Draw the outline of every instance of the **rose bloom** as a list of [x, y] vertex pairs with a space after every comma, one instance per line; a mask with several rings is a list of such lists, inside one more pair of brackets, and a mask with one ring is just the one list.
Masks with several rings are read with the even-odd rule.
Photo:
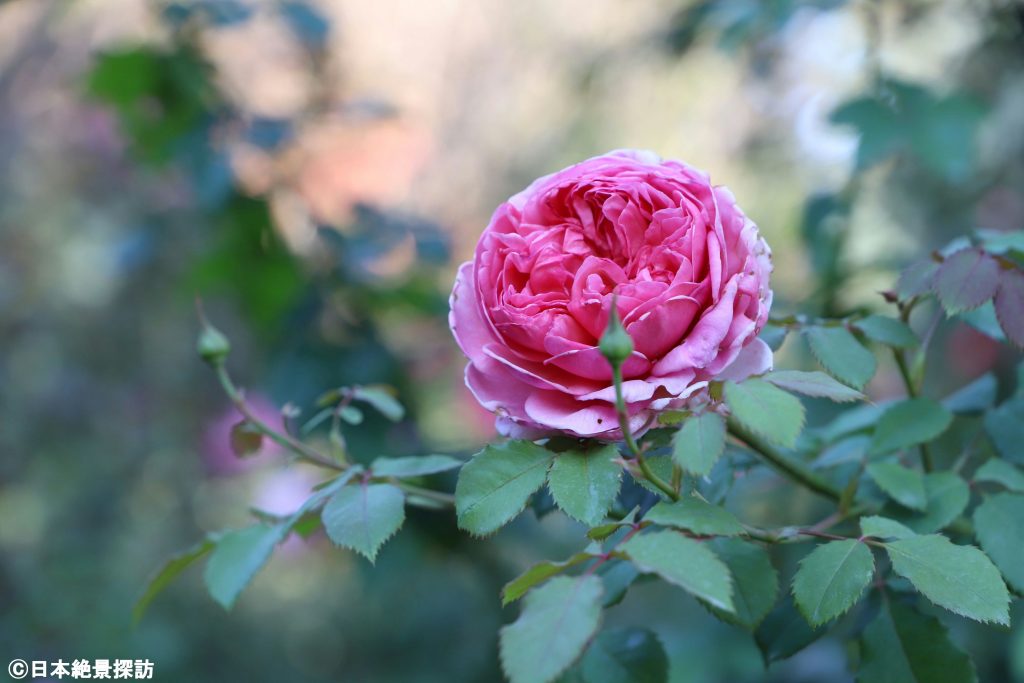
[[478, 243], [473, 260], [460, 267], [451, 297], [449, 322], [455, 338], [469, 360], [465, 382], [483, 407], [496, 413], [499, 433], [519, 438], [536, 438], [558, 434], [620, 440], [611, 367], [598, 348], [613, 300], [636, 349], [623, 365], [623, 390], [632, 431], [638, 435], [651, 426], [660, 411], [683, 406], [715, 379], [740, 379], [772, 369], [772, 350], [756, 336], [766, 321], [772, 299], [769, 283], [772, 257], [755, 224], [742, 213], [728, 188], [711, 185], [708, 175], [681, 162], [663, 160], [651, 152], [623, 150], [596, 157], [541, 178], [497, 208]]

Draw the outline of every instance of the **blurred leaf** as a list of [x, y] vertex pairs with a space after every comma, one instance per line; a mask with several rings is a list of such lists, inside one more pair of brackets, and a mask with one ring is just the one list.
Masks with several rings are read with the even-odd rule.
[[230, 446], [232, 451], [237, 457], [242, 458], [258, 453], [262, 446], [263, 435], [257, 426], [247, 420], [243, 420], [233, 425], [230, 434]]
[[424, 456], [411, 456], [395, 458], [376, 458], [369, 467], [375, 476], [386, 477], [413, 477], [429, 475], [455, 469], [463, 465], [463, 461], [444, 455], [428, 455]]
[[621, 602], [632, 583], [638, 578], [639, 573], [632, 563], [622, 560], [613, 559], [603, 564], [596, 573], [601, 578], [604, 588], [603, 608], [611, 607]]
[[762, 329], [758, 337], [770, 347], [772, 351], [778, 351], [784, 342], [788, 334], [788, 328], [783, 326], [778, 326], [768, 323]]
[[871, 315], [854, 322], [854, 326], [868, 338], [876, 342], [896, 348], [906, 349], [915, 347], [919, 345], [919, 340], [911, 328], [901, 321], [890, 317], [878, 315]]
[[709, 473], [717, 460], [724, 451], [726, 426], [723, 418], [716, 413], [706, 412], [700, 415], [690, 417], [672, 437], [672, 452], [674, 461], [686, 471], [702, 476]]
[[1008, 341], [1000, 325], [992, 302], [987, 302], [978, 308], [959, 314], [958, 318], [969, 325], [976, 330], [992, 339], [1003, 342]]
[[864, 630], [861, 642], [862, 659], [857, 683], [931, 683], [939, 681], [946, 683], [976, 683], [977, 677], [969, 657], [952, 642], [945, 627], [934, 617], [924, 615], [890, 598], [885, 600], [875, 619]]
[[929, 258], [912, 264], [902, 271], [897, 283], [897, 291], [901, 300], [907, 300], [931, 290], [939, 265], [935, 260]]
[[402, 526], [405, 518], [404, 508], [405, 496], [401, 489], [389, 484], [371, 484], [363, 482], [358, 484], [344, 487], [333, 496], [324, 506], [321, 517], [327, 535], [336, 544], [358, 552], [373, 563], [381, 546]]
[[874, 570], [873, 556], [867, 545], [854, 539], [839, 541], [833, 541], [820, 545], [803, 559], [793, 581], [793, 593], [797, 606], [812, 626], [819, 626], [843, 614], [857, 602], [872, 578]]
[[868, 474], [883, 491], [900, 504], [906, 507], [917, 510], [925, 510], [927, 501], [923, 475], [920, 472], [907, 468], [895, 462], [870, 463], [866, 470]]
[[207, 554], [215, 547], [215, 541], [211, 538], [207, 538], [187, 550], [168, 558], [164, 564], [148, 581], [142, 594], [134, 604], [132, 612], [134, 622], [138, 624], [152, 600], [193, 563]]
[[894, 520], [880, 516], [868, 516], [860, 518], [860, 526], [863, 535], [883, 539], [896, 539], [907, 538], [916, 535], [914, 531]]
[[502, 628], [500, 635], [500, 655], [502, 666], [511, 683], [548, 683], [554, 680], [577, 659], [598, 628], [601, 616], [602, 583], [595, 575], [578, 577], [557, 577], [526, 595], [521, 614], [515, 622]]
[[729, 612], [735, 612], [732, 600], [732, 586], [728, 568], [706, 545], [674, 531], [659, 531], [635, 536], [619, 547], [641, 571], [656, 574], [666, 581], [683, 589], [713, 606]]
[[778, 597], [778, 575], [771, 561], [769, 553], [763, 548], [755, 544], [732, 538], [720, 538], [710, 541], [711, 549], [728, 567], [733, 580], [733, 596], [734, 614], [713, 607], [709, 607], [719, 618], [742, 627], [752, 632], [772, 609]]
[[1006, 400], [996, 408], [987, 412], [984, 418], [984, 425], [986, 432], [1000, 454], [1007, 460], [1020, 464], [1024, 464], [1024, 396], [1019, 393]]
[[646, 629], [632, 627], [604, 631], [591, 643], [581, 662], [582, 673], [586, 683], [668, 683], [669, 661], [662, 645], [655, 634]]
[[1010, 586], [1018, 592], [1024, 592], [1024, 496], [1011, 493], [1001, 493], [987, 498], [974, 512], [974, 519], [976, 535], [981, 547], [992, 559], [999, 568]]
[[866, 399], [862, 393], [839, 382], [824, 373], [818, 372], [787, 371], [783, 370], [770, 372], [764, 379], [785, 390], [813, 397], [829, 399], [838, 402], [847, 402]]
[[287, 534], [287, 529], [281, 525], [257, 524], [247, 528], [226, 532], [219, 537], [205, 568], [204, 579], [210, 595], [226, 609], [230, 609], [241, 592], [268, 560], [275, 547]]
[[340, 419], [351, 425], [360, 425], [364, 420], [364, 413], [357, 406], [347, 405], [340, 408], [337, 412]]
[[548, 475], [548, 487], [556, 503], [569, 516], [589, 526], [597, 525], [602, 521], [619, 493], [622, 468], [618, 463], [619, 453], [616, 444], [608, 444], [600, 448], [588, 451], [572, 450], [559, 453], [554, 459]]
[[887, 515], [919, 533], [931, 533], [946, 527], [962, 513], [970, 500], [970, 491], [966, 482], [953, 472], [934, 472], [923, 475], [927, 497], [926, 509], [922, 514], [903, 509], [888, 511]]
[[655, 524], [689, 531], [698, 535], [728, 536], [744, 534], [744, 529], [732, 513], [720, 506], [713, 505], [693, 496], [683, 496], [680, 500], [673, 502], [663, 501], [658, 503], [645, 514], [644, 519]]
[[356, 386], [352, 390], [355, 399], [368, 403], [388, 419], [394, 422], [402, 420], [405, 414], [404, 408], [393, 395], [390, 388], [383, 386]]
[[598, 556], [588, 553], [577, 553], [568, 559], [560, 562], [550, 561], [544, 561], [533, 565], [522, 574], [505, 585], [501, 594], [503, 607], [517, 600], [535, 586], [579, 564], [595, 559]]
[[554, 454], [531, 442], [522, 440], [513, 440], [498, 444], [489, 445], [461, 468], [455, 494], [459, 527], [479, 536], [490, 534], [506, 524], [523, 510], [532, 493], [543, 485]]
[[973, 479], [976, 483], [987, 482], [999, 484], [1012, 491], [1024, 493], [1024, 472], [1008, 462], [996, 458], [992, 458], [984, 463], [974, 474]]
[[1024, 349], [1024, 273], [1016, 269], [1007, 269], [1000, 272], [998, 290], [994, 299], [995, 312], [1001, 328], [1008, 339], [1018, 347]]
[[806, 329], [804, 333], [808, 341], [812, 353], [826, 371], [837, 379], [857, 389], [862, 389], [875, 373], [876, 365], [874, 355], [863, 346], [850, 331], [843, 327], [825, 327], [815, 326]]
[[785, 595], [783, 600], [777, 605], [761, 623], [755, 632], [755, 640], [766, 664], [786, 659], [799, 652], [824, 635], [826, 629], [813, 629], [797, 609], [790, 595]]
[[945, 432], [952, 422], [952, 415], [948, 409], [933, 400], [919, 397], [910, 399], [891, 405], [882, 415], [875, 430], [870, 450], [871, 454], [882, 454], [900, 450], [919, 444], [929, 442]]
[[995, 295], [999, 282], [999, 266], [993, 258], [978, 248], [961, 250], [947, 258], [938, 269], [933, 286], [936, 293], [943, 306], [950, 315], [977, 308]]
[[766, 381], [754, 378], [738, 383], [730, 381], [725, 384], [725, 400], [731, 411], [734, 418], [749, 429], [777, 444], [790, 447], [794, 445], [802, 429], [804, 420], [804, 409], [802, 403], [796, 398]]
[[941, 403], [952, 412], [958, 414], [980, 413], [994, 406], [998, 388], [998, 383], [994, 374], [990, 372], [985, 374], [946, 397]]

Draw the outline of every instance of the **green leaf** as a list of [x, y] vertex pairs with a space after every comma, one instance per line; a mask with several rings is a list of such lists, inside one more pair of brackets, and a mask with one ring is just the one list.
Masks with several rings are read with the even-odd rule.
[[1024, 592], [1024, 496], [1008, 493], [1002, 493], [987, 498], [974, 512], [974, 520], [977, 539], [983, 549], [997, 565], [1011, 587], [1020, 592]]
[[1005, 625], [1009, 624], [1009, 594], [998, 570], [984, 553], [974, 547], [953, 545], [945, 536], [927, 535], [902, 539], [885, 544], [894, 572], [910, 581], [918, 591], [934, 603], [962, 616], [982, 622], [990, 621]]
[[786, 595], [762, 622], [755, 632], [755, 641], [761, 651], [765, 664], [785, 659], [802, 650], [822, 636], [827, 629], [813, 629], [797, 609], [790, 595]]
[[774, 607], [779, 592], [778, 575], [772, 563], [768, 552], [760, 546], [733, 538], [719, 538], [710, 542], [711, 549], [728, 567], [733, 579], [734, 588], [733, 595], [734, 613], [729, 613], [713, 607], [709, 608], [720, 618], [752, 632]]
[[354, 425], [360, 425], [364, 420], [364, 414], [362, 410], [353, 405], [346, 405], [337, 410], [340, 419], [349, 424]]
[[730, 381], [725, 383], [725, 400], [735, 419], [752, 431], [779, 445], [790, 447], [794, 446], [802, 429], [804, 420], [804, 407], [798, 399], [764, 380], [755, 378], [739, 383]]
[[904, 301], [929, 291], [932, 287], [939, 264], [930, 258], [909, 265], [901, 274], [897, 283], [897, 291], [900, 299]]
[[669, 661], [662, 645], [654, 633], [644, 628], [625, 628], [603, 631], [590, 645], [581, 662], [583, 677], [586, 683], [664, 683], [668, 681]]
[[879, 462], [868, 465], [867, 473], [883, 491], [900, 504], [915, 510], [926, 510], [927, 498], [923, 477], [921, 473], [903, 466], [895, 462]]
[[942, 404], [950, 411], [957, 414], [971, 414], [984, 412], [994, 405], [998, 389], [998, 382], [994, 374], [990, 372], [985, 374], [958, 390], [944, 398]]
[[984, 463], [975, 473], [973, 478], [975, 482], [987, 482], [1000, 484], [1013, 492], [1024, 492], [1024, 475], [1019, 468], [1003, 460], [992, 458]]
[[455, 469], [463, 465], [463, 461], [444, 455], [428, 455], [424, 456], [413, 456], [394, 458], [378, 458], [371, 464], [370, 469], [374, 475], [384, 477], [413, 477], [429, 475]]
[[744, 533], [744, 529], [732, 513], [720, 506], [713, 505], [693, 496], [685, 496], [674, 502], [662, 501], [653, 506], [644, 516], [644, 520], [660, 525], [689, 531], [699, 535], [722, 536], [732, 536]]
[[933, 282], [933, 288], [943, 306], [950, 315], [976, 308], [992, 298], [996, 294], [1000, 269], [998, 263], [988, 254], [977, 248], [959, 250], [951, 255], [940, 265]]
[[793, 594], [797, 605], [811, 626], [819, 626], [843, 614], [858, 601], [866, 586], [870, 583], [874, 570], [873, 556], [867, 545], [855, 539], [829, 542], [819, 546], [803, 559], [793, 581]]
[[785, 390], [813, 397], [829, 399], [838, 402], [848, 402], [866, 399], [862, 393], [839, 382], [828, 375], [817, 371], [810, 372], [794, 371], [775, 371], [765, 376], [764, 379]]
[[404, 408], [394, 396], [392, 388], [381, 385], [370, 385], [353, 387], [353, 398], [368, 403], [389, 420], [397, 422], [403, 419], [405, 412]]
[[480, 536], [492, 533], [507, 523], [522, 511], [533, 493], [544, 484], [553, 453], [529, 441], [514, 440], [498, 444], [489, 445], [461, 468], [455, 493], [458, 527]]
[[402, 490], [390, 484], [372, 484], [364, 482], [342, 488], [324, 506], [321, 517], [328, 537], [336, 544], [360, 553], [373, 563], [381, 546], [400, 528], [405, 519], [404, 506], [405, 497]]
[[548, 487], [557, 505], [569, 516], [591, 527], [600, 523], [615, 500], [620, 487], [622, 468], [618, 462], [619, 452], [615, 444], [608, 444], [598, 449], [587, 451], [564, 451], [556, 456], [548, 474]]
[[855, 322], [854, 326], [868, 338], [875, 342], [887, 345], [894, 348], [903, 349], [912, 348], [919, 345], [919, 339], [910, 327], [901, 321], [890, 317], [878, 315], [871, 315]]
[[517, 600], [525, 594], [532, 588], [548, 579], [561, 573], [568, 569], [595, 558], [596, 556], [589, 553], [578, 553], [562, 562], [546, 561], [535, 564], [528, 569], [522, 574], [505, 585], [501, 593], [503, 607]]
[[543, 586], [527, 594], [521, 614], [515, 622], [502, 628], [500, 634], [500, 655], [502, 666], [511, 683], [548, 683], [554, 680], [577, 659], [598, 628], [601, 615], [602, 582], [595, 575], [579, 577], [556, 577]]
[[892, 538], [897, 539], [907, 538], [916, 535], [914, 531], [894, 520], [880, 516], [868, 516], [861, 518], [860, 522], [861, 530], [863, 535], [881, 539], [888, 539]]
[[874, 620], [864, 630], [861, 642], [861, 665], [857, 681], [863, 683], [976, 683], [977, 679], [971, 659], [951, 641], [945, 627], [934, 617], [924, 615], [890, 598], [885, 601]]
[[188, 549], [169, 558], [159, 570], [149, 579], [143, 592], [133, 607], [133, 620], [136, 624], [141, 619], [152, 600], [186, 569], [199, 559], [211, 551], [215, 546], [214, 539], [207, 538]]
[[607, 608], [618, 604], [624, 597], [628, 589], [638, 577], [639, 573], [632, 563], [624, 560], [613, 559], [601, 565], [597, 572], [604, 586], [604, 592], [603, 607]]
[[860, 343], [852, 333], [844, 327], [810, 327], [804, 331], [812, 353], [826, 371], [837, 379], [857, 389], [862, 389], [873, 376], [876, 369], [876, 361], [874, 355]]
[[874, 455], [888, 453], [933, 440], [944, 432], [952, 423], [952, 413], [939, 403], [927, 398], [912, 398], [892, 405], [882, 415], [875, 430], [869, 452]]
[[1024, 464], [1024, 397], [1019, 394], [1006, 400], [996, 408], [987, 412], [984, 418], [984, 425], [986, 432], [1000, 454], [1007, 460], [1020, 464]]
[[272, 553], [274, 548], [287, 534], [287, 530], [281, 525], [257, 524], [243, 529], [226, 532], [218, 540], [204, 571], [204, 578], [208, 591], [214, 599], [226, 609], [230, 609], [240, 593], [267, 561]]
[[679, 430], [672, 437], [672, 454], [674, 459], [684, 470], [700, 476], [707, 475], [724, 451], [726, 427], [724, 419], [716, 413], [707, 412], [687, 419]]
[[731, 578], [727, 566], [704, 544], [673, 531], [660, 531], [635, 536], [619, 547], [641, 571], [657, 574], [666, 581], [680, 587], [713, 606], [729, 612], [735, 612], [732, 600]]
[[927, 499], [926, 508], [923, 513], [916, 513], [902, 509], [894, 509], [886, 512], [889, 516], [918, 533], [931, 533], [946, 527], [961, 514], [969, 501], [970, 491], [966, 482], [953, 472], [936, 472], [923, 475]]

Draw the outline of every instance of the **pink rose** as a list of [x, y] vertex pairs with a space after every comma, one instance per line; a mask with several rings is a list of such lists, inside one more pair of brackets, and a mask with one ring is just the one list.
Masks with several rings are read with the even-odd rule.
[[536, 438], [557, 433], [614, 440], [620, 439], [610, 365], [596, 347], [608, 320], [613, 293], [617, 293], [617, 311], [636, 348], [623, 365], [623, 390], [634, 433], [647, 429], [659, 411], [682, 405], [712, 379], [739, 379], [771, 369], [772, 351], [756, 337], [767, 318], [772, 299], [770, 250], [727, 188], [712, 186], [706, 173], [645, 151], [621, 150], [588, 160], [538, 180], [497, 208], [479, 241], [473, 261], [461, 265], [451, 297], [450, 327], [468, 360], [466, 383], [480, 403], [497, 414], [498, 431], [519, 438]]

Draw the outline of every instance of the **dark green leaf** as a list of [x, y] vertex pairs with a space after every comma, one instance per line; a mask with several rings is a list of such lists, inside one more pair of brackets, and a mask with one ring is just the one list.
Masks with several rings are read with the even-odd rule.
[[709, 473], [717, 460], [725, 450], [725, 421], [719, 414], [711, 412], [706, 412], [701, 415], [690, 417], [674, 435], [672, 441], [672, 451], [675, 462], [688, 472], [702, 476]]
[[736, 624], [752, 632], [773, 608], [778, 596], [778, 575], [772, 563], [768, 552], [760, 546], [733, 538], [720, 538], [710, 542], [712, 550], [728, 567], [733, 579], [733, 602], [736, 613], [728, 613], [714, 607], [709, 607], [715, 614], [727, 622]]
[[998, 388], [998, 383], [994, 374], [990, 372], [985, 374], [943, 399], [942, 404], [953, 413], [962, 414], [980, 413], [994, 406]]
[[668, 679], [669, 661], [664, 649], [655, 634], [644, 628], [625, 628], [602, 632], [589, 647], [581, 662], [582, 673], [586, 683], [666, 683]]
[[484, 535], [492, 533], [515, 517], [523, 510], [531, 495], [544, 484], [553, 453], [528, 441], [514, 440], [486, 447], [461, 468], [455, 494], [459, 527], [476, 535]]
[[866, 586], [870, 583], [874, 570], [873, 556], [868, 546], [857, 540], [832, 541], [819, 546], [803, 559], [793, 581], [793, 594], [797, 605], [812, 626], [819, 626], [843, 614], [858, 601]]
[[1006, 460], [1020, 464], [1024, 464], [1024, 396], [1019, 393], [1006, 400], [996, 408], [987, 412], [984, 418], [984, 425], [986, 432], [998, 451]]
[[826, 371], [837, 379], [857, 389], [862, 389], [873, 376], [876, 369], [876, 362], [873, 354], [861, 344], [851, 332], [844, 327], [811, 327], [804, 331], [812, 353]]
[[502, 605], [507, 605], [517, 600], [533, 587], [563, 572], [568, 569], [595, 558], [597, 556], [587, 553], [578, 553], [562, 562], [546, 561], [533, 565], [522, 574], [505, 585], [502, 591]]
[[548, 474], [548, 487], [557, 505], [571, 517], [590, 526], [599, 524], [605, 517], [619, 492], [622, 468], [618, 462], [619, 452], [615, 444], [608, 444], [600, 448], [587, 451], [564, 451], [556, 456]]
[[798, 399], [764, 380], [755, 378], [739, 383], [730, 381], [725, 384], [725, 400], [731, 411], [734, 418], [747, 428], [775, 443], [789, 447], [794, 445], [802, 429], [804, 420], [804, 407]]
[[1002, 493], [987, 498], [974, 512], [974, 517], [976, 536], [982, 548], [998, 566], [1009, 585], [1019, 592], [1024, 592], [1024, 496], [1010, 493]]
[[812, 397], [825, 398], [838, 402], [847, 402], [866, 399], [862, 393], [843, 384], [823, 373], [816, 371], [811, 372], [791, 371], [776, 371], [764, 376], [766, 380], [783, 389]]
[[455, 469], [463, 465], [463, 461], [444, 455], [428, 455], [424, 456], [413, 456], [394, 458], [378, 458], [371, 464], [370, 469], [374, 475], [384, 477], [414, 477], [428, 475]]
[[973, 478], [975, 482], [987, 482], [999, 484], [1012, 491], [1019, 492], [1024, 492], [1024, 475], [1019, 468], [1003, 460], [994, 458], [985, 462], [975, 473]]
[[889, 516], [918, 533], [932, 533], [948, 526], [964, 509], [969, 502], [970, 491], [966, 482], [952, 472], [935, 472], [924, 475], [924, 480], [927, 502], [925, 511], [921, 514], [901, 509], [886, 511]]
[[755, 639], [766, 664], [785, 659], [804, 649], [819, 638], [825, 633], [825, 629], [813, 629], [797, 609], [790, 595], [786, 595], [762, 622], [755, 632]]
[[164, 564], [148, 581], [144, 591], [133, 607], [133, 621], [137, 623], [141, 619], [152, 600], [186, 569], [199, 559], [211, 551], [215, 546], [214, 540], [207, 538], [190, 548], [169, 558]]
[[659, 531], [635, 536], [619, 547], [641, 571], [657, 574], [666, 581], [680, 587], [713, 606], [734, 613], [731, 580], [728, 568], [705, 544], [686, 537], [675, 531]]
[[905, 467], [895, 462], [879, 462], [868, 465], [867, 472], [879, 487], [894, 500], [906, 507], [922, 511], [926, 509], [927, 499], [924, 483], [924, 479], [920, 472]]
[[613, 559], [601, 565], [596, 574], [601, 578], [604, 588], [603, 607], [607, 608], [619, 603], [624, 597], [628, 589], [639, 576], [637, 569], [628, 561]]
[[720, 506], [713, 505], [693, 496], [684, 496], [679, 501], [673, 502], [662, 501], [658, 503], [645, 514], [644, 520], [661, 525], [689, 531], [699, 535], [730, 536], [744, 534], [744, 529], [732, 513]]
[[334, 543], [353, 550], [365, 556], [371, 563], [375, 561], [378, 551], [385, 541], [398, 531], [404, 521], [404, 492], [392, 484], [372, 484], [363, 482], [340, 489], [324, 506], [321, 517], [328, 536]]
[[250, 527], [224, 533], [218, 540], [204, 571], [204, 577], [207, 588], [212, 597], [226, 609], [230, 609], [241, 592], [268, 560], [274, 548], [287, 535], [287, 530], [280, 525], [257, 524]]
[[958, 251], [951, 255], [940, 265], [933, 283], [933, 288], [946, 311], [951, 315], [976, 308], [990, 299], [996, 294], [999, 279], [999, 265], [993, 258], [980, 249], [972, 248]]
[[869, 453], [877, 455], [901, 450], [911, 446], [931, 441], [943, 433], [952, 423], [952, 415], [949, 410], [933, 400], [925, 398], [912, 398], [892, 405], [882, 414], [875, 431]]
[[919, 346], [919, 339], [910, 327], [898, 319], [879, 315], [871, 315], [855, 322], [854, 326], [868, 338], [874, 341], [894, 348], [905, 349]]

